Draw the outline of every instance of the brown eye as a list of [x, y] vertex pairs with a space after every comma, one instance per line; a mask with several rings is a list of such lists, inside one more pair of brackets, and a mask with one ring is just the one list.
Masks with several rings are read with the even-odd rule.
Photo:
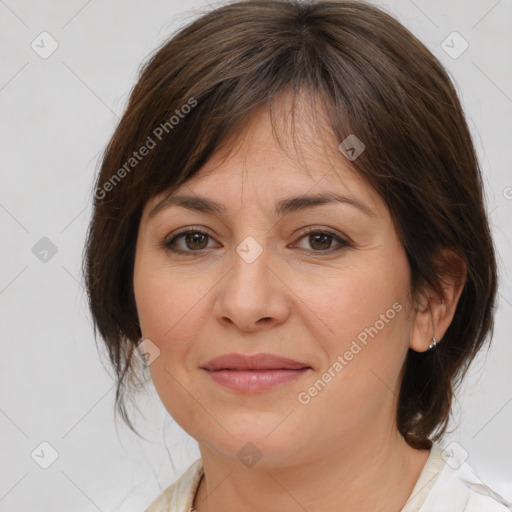
[[[181, 232], [177, 234], [168, 241], [163, 243], [165, 249], [175, 252], [187, 253], [200, 252], [209, 248], [208, 242], [213, 240], [210, 234], [196, 229]], [[301, 247], [297, 243], [297, 247], [316, 253], [329, 252], [329, 253], [338, 251], [350, 245], [347, 241], [338, 235], [329, 231], [316, 229], [315, 231], [311, 230], [301, 237], [300, 240], [306, 240], [308, 247]]]
[[309, 234], [309, 242], [311, 246], [315, 249], [321, 250], [325, 250], [330, 249], [333, 239], [331, 235], [323, 233], [317, 234]]
[[[348, 242], [336, 234], [323, 230], [318, 230], [314, 231], [310, 231], [299, 240], [306, 240], [309, 247], [300, 247], [309, 250], [313, 250], [313, 252], [332, 252], [343, 248], [349, 245]], [[339, 247], [332, 247], [333, 243], [337, 243]]]
[[178, 252], [197, 252], [208, 248], [208, 242], [210, 238], [210, 235], [204, 232], [196, 230], [190, 230], [178, 234], [169, 241], [164, 244], [167, 249], [174, 250]]
[[207, 247], [207, 238], [208, 236], [201, 233], [187, 233], [184, 235], [185, 245], [190, 249], [195, 250], [199, 250], [203, 249]]

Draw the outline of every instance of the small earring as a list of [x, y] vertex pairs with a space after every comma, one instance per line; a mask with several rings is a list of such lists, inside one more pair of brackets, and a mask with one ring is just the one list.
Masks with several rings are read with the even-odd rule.
[[434, 349], [435, 349], [437, 345], [437, 341], [434, 335], [432, 338], [433, 343], [428, 346], [429, 350]]

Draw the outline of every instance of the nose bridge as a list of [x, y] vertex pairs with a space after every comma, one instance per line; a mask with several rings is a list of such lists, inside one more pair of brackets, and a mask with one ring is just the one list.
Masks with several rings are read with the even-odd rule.
[[255, 307], [264, 303], [264, 301], [269, 292], [268, 288], [271, 284], [269, 264], [271, 259], [270, 248], [268, 242], [267, 244], [260, 238], [262, 243], [258, 242], [254, 236], [247, 236], [235, 247], [235, 254], [233, 258], [233, 266], [230, 278], [231, 283], [234, 287], [232, 291], [245, 297], [245, 303], [249, 306]]
[[[261, 236], [260, 239], [261, 243], [256, 240], [253, 236], [246, 236], [236, 247], [236, 253], [239, 258], [248, 265], [251, 265], [258, 260], [262, 260], [259, 262], [265, 264], [268, 258], [269, 250], [268, 244]], [[235, 263], [239, 263], [236, 257], [235, 259]], [[264, 252], [266, 253], [264, 257], [262, 257]], [[262, 244], [266, 245], [265, 249]]]
[[[269, 244], [264, 242], [265, 238], [261, 237], [262, 243], [258, 242], [254, 236], [247, 236], [236, 246], [231, 270], [226, 277], [223, 288], [217, 299], [215, 314], [220, 321], [230, 321], [238, 326], [242, 330], [249, 330], [254, 329], [263, 324], [268, 325], [283, 322], [288, 314], [288, 303], [283, 290], [271, 269], [272, 263], [272, 256]], [[266, 318], [265, 322], [258, 321]]]

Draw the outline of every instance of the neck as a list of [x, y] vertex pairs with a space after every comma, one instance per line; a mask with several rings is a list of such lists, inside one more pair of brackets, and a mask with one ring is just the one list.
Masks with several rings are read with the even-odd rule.
[[194, 509], [198, 512], [210, 512], [214, 511], [233, 512], [243, 510], [250, 512], [266, 512], [270, 510], [292, 510], [314, 512], [335, 510], [339, 512], [360, 511], [383, 512], [400, 510], [408, 499], [429, 455], [429, 450], [412, 449], [396, 431], [383, 436], [364, 437], [358, 440], [345, 441], [335, 450], [332, 445], [316, 452], [326, 454], [321, 457], [313, 456], [305, 463], [275, 467], [258, 468], [258, 464], [251, 468], [241, 467], [239, 461], [223, 458], [201, 446], [204, 474], [193, 504]]

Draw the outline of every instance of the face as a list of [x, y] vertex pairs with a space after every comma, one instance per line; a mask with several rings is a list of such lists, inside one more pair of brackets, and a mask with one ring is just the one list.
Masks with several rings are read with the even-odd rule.
[[[395, 431], [395, 415], [400, 371], [407, 351], [414, 319], [409, 306], [410, 279], [408, 263], [387, 208], [376, 193], [350, 166], [333, 134], [321, 133], [297, 115], [294, 135], [301, 154], [293, 153], [293, 138], [284, 122], [279, 130], [281, 145], [276, 141], [267, 111], [262, 110], [255, 116], [228, 153], [218, 152], [192, 179], [172, 193], [172, 199], [187, 197], [218, 203], [218, 210], [201, 209], [198, 201], [163, 201], [165, 193], [152, 198], [146, 205], [140, 222], [134, 271], [134, 292], [143, 336], [161, 351], [148, 368], [157, 391], [168, 412], [204, 449], [232, 459], [253, 451], [262, 456], [260, 464], [293, 463], [344, 449], [348, 444], [371, 438], [381, 439]], [[324, 202], [289, 199], [327, 195]], [[281, 102], [282, 118], [287, 120], [285, 102]]]

